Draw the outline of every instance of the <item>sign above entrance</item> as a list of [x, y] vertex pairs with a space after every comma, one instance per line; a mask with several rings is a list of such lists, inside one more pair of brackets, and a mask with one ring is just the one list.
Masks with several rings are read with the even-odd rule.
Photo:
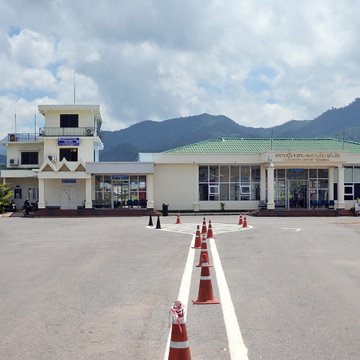
[[276, 160], [291, 162], [325, 162], [329, 161], [340, 160], [340, 154], [335, 152], [327, 152], [307, 153], [303, 153], [289, 152], [287, 153], [279, 153], [274, 156]]
[[80, 138], [78, 137], [59, 137], [58, 140], [58, 146], [79, 146], [80, 144]]

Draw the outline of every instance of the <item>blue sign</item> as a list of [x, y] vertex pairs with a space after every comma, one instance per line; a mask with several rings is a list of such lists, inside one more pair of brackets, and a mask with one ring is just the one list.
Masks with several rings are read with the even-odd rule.
[[62, 183], [69, 184], [71, 184], [76, 183], [76, 179], [62, 179]]
[[79, 146], [80, 144], [80, 138], [66, 137], [59, 137], [58, 140], [58, 146]]

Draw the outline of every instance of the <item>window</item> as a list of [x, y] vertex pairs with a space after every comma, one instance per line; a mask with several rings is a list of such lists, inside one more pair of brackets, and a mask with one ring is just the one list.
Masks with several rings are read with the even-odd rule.
[[214, 195], [218, 195], [219, 193], [219, 185], [209, 185], [209, 194]]
[[199, 166], [199, 201], [237, 201], [241, 200], [246, 201], [255, 200], [255, 201], [260, 199], [260, 166], [240, 165], [212, 165], [206, 166]]
[[344, 189], [344, 200], [353, 200], [353, 185], [351, 184], [345, 184]]
[[200, 166], [199, 169], [199, 181], [200, 183], [205, 182], [209, 181], [208, 180], [208, 166]]
[[344, 170], [344, 181], [348, 183], [354, 182], [353, 181], [353, 168], [351, 167], [345, 167]]
[[24, 165], [37, 165], [38, 163], [38, 152], [22, 152], [21, 155], [21, 164]]
[[78, 114], [60, 114], [60, 127], [63, 128], [77, 128], [78, 126]]
[[[109, 176], [99, 175], [95, 176], [95, 199], [97, 203], [96, 207], [114, 207], [133, 206], [146, 208], [146, 176], [142, 175], [130, 175], [120, 174], [118, 175]], [[129, 200], [132, 200], [132, 205], [129, 205]]]
[[22, 199], [22, 189], [20, 188], [15, 188], [14, 191], [14, 198], [17, 199]]
[[67, 161], [74, 162], [78, 161], [78, 149], [76, 148], [60, 148], [60, 162], [64, 157]]
[[241, 182], [249, 182], [250, 180], [250, 166], [241, 166]]

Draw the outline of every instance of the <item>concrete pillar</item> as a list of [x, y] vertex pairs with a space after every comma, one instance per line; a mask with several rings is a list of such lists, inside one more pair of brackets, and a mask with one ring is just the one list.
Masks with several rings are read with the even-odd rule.
[[91, 177], [87, 179], [85, 179], [86, 190], [85, 193], [86, 197], [85, 198], [85, 208], [87, 209], [91, 209], [92, 207], [92, 198], [91, 200], [92, 194], [92, 189], [91, 185], [92, 181], [91, 182]]
[[274, 165], [271, 164], [267, 169], [268, 173], [268, 180], [267, 184], [268, 194], [267, 209], [275, 209], [274, 196], [274, 169], [275, 171]]
[[154, 175], [150, 174], [146, 176], [147, 197], [147, 208], [150, 209], [154, 209]]
[[339, 165], [338, 168], [338, 209], [345, 209], [344, 194], [344, 167], [341, 165]]
[[328, 170], [328, 191], [329, 197], [328, 195], [328, 200], [334, 200], [334, 168], [332, 167], [331, 166]]
[[265, 166], [261, 165], [260, 170], [260, 199], [261, 201], [265, 201], [266, 199], [266, 170]]
[[193, 182], [194, 194], [193, 209], [194, 211], [198, 211], [200, 210], [199, 199], [199, 171], [198, 164], [194, 163], [193, 166]]
[[45, 191], [45, 179], [38, 179], [39, 189], [39, 197], [38, 208], [40, 209], [44, 209], [46, 208]]

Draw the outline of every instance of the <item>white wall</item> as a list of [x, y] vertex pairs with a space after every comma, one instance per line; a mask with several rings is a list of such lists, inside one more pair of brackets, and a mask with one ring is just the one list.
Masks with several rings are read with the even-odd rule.
[[154, 203], [155, 209], [161, 209], [163, 203], [169, 204], [169, 211], [186, 210], [192, 210], [194, 201], [194, 179], [193, 164], [160, 164], [155, 165], [154, 178]]
[[[14, 159], [18, 161], [19, 166], [23, 168], [36, 168], [40, 167], [43, 162], [42, 160], [43, 158], [43, 143], [32, 143], [20, 142], [17, 142], [13, 143], [9, 143], [7, 149], [7, 167], [10, 167], [10, 162], [9, 164], [10, 159]], [[29, 165], [21, 165], [21, 154], [22, 151], [27, 152], [31, 151], [38, 152], [39, 154], [39, 166]]]
[[224, 203], [225, 204], [224, 209], [227, 210], [232, 210], [236, 211], [241, 210], [257, 210], [258, 208], [259, 201], [199, 201], [200, 209], [201, 210], [215, 210], [220, 211], [221, 207], [220, 203]]
[[[94, 162], [94, 137], [80, 137], [80, 146], [78, 146], [78, 160], [82, 160], [84, 162]], [[55, 138], [46, 138], [44, 146], [44, 152], [45, 156], [52, 155], [56, 155], [58, 162], [59, 160], [59, 148], [57, 144], [58, 138], [54, 137]]]
[[[28, 190], [31, 189], [37, 189], [38, 187], [38, 182], [37, 178], [7, 178], [6, 181], [10, 188], [16, 189], [21, 189], [22, 194], [22, 198], [20, 199], [14, 199], [16, 205], [19, 210], [22, 208], [24, 202], [28, 197]], [[30, 197], [28, 201], [33, 202], [38, 199], [31, 198]]]
[[[66, 187], [67, 185], [62, 183], [60, 179], [45, 179], [45, 196], [46, 206], [59, 207], [60, 205], [60, 192], [62, 187]], [[74, 185], [77, 189], [77, 206], [83, 206], [85, 199], [85, 180], [81, 179], [76, 179], [76, 184]]]
[[94, 113], [88, 110], [78, 110], [72, 109], [74, 110], [64, 110], [58, 111], [60, 110], [46, 112], [45, 125], [45, 127], [55, 127], [59, 128], [60, 126], [60, 114], [79, 114], [79, 122], [78, 126], [81, 127], [94, 127]]

